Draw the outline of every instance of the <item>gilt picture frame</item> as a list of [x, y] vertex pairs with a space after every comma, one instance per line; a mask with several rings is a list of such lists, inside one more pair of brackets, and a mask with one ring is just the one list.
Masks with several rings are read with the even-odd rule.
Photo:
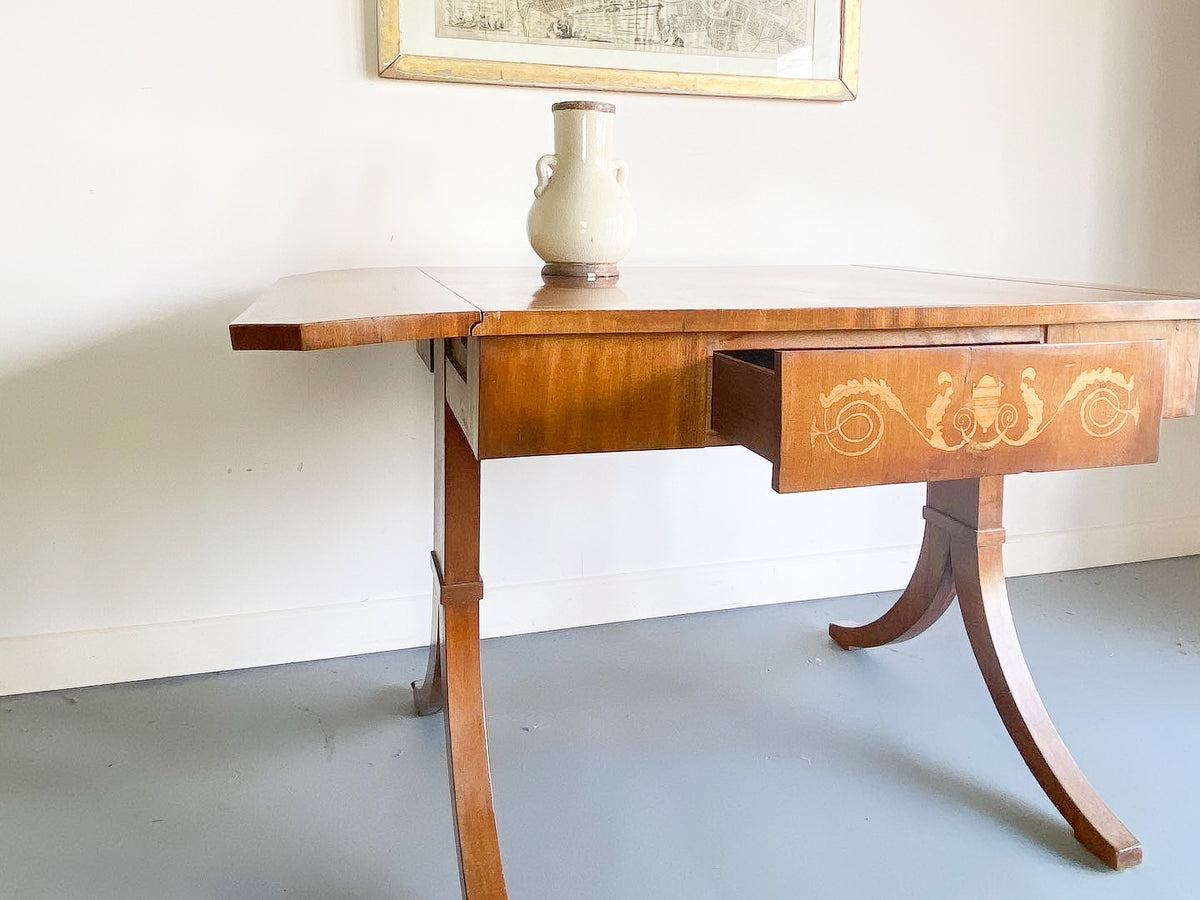
[[839, 101], [853, 100], [858, 92], [860, 0], [378, 0], [378, 43], [379, 75], [388, 78], [598, 90]]

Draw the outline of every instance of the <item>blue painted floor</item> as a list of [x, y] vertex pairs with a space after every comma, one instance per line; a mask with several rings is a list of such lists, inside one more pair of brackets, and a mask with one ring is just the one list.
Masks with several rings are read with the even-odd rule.
[[[1200, 566], [1199, 557], [1010, 580], [1017, 626], [1044, 700], [1086, 774], [1146, 846], [1143, 866], [1117, 874], [1096, 863], [1074, 840], [1019, 759], [990, 703], [955, 609], [921, 638], [893, 648], [845, 653], [824, 634], [829, 619], [868, 619], [887, 607], [895, 595], [871, 595], [597, 627], [488, 641], [484, 661], [496, 805], [510, 895], [515, 900], [769, 898], [1137, 898], [1195, 898], [1200, 892]], [[439, 718], [415, 718], [406, 684], [423, 673], [425, 651], [415, 650], [276, 668], [0, 699], [0, 896], [7, 898], [171, 898], [456, 898], [458, 888]]]

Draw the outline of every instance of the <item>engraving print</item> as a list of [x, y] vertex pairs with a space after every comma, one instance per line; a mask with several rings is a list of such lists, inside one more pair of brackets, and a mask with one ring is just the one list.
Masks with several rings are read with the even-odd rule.
[[436, 36], [534, 44], [766, 58], [780, 57], [812, 45], [812, 0], [435, 0]]
[[[1047, 418], [1044, 404], [1034, 387], [1035, 369], [1024, 368], [1018, 388], [1023, 408], [1003, 400], [1004, 383], [988, 374], [976, 381], [969, 399], [953, 413], [948, 426], [945, 417], [954, 401], [954, 380], [948, 371], [938, 376], [939, 393], [925, 411], [923, 429], [910, 418], [902, 402], [884, 381], [869, 378], [853, 379], [834, 387], [829, 394], [818, 395], [822, 412], [813, 419], [809, 434], [813, 446], [822, 437], [831, 449], [842, 456], [853, 457], [869, 454], [884, 438], [885, 410], [891, 409], [932, 448], [948, 452], [986, 452], [1002, 444], [1015, 447], [1025, 445], [1041, 434], [1066, 406], [1079, 397], [1079, 423], [1086, 434], [1098, 439], [1117, 433], [1130, 420], [1137, 422], [1140, 410], [1134, 395], [1134, 380], [1107, 367], [1086, 370], [1078, 376]], [[952, 429], [950, 439], [946, 435], [947, 427]]]

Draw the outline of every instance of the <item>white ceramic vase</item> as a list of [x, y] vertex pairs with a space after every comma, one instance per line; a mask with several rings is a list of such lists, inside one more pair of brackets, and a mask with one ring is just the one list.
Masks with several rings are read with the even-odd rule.
[[627, 253], [636, 235], [637, 223], [626, 186], [627, 166], [613, 157], [615, 106], [607, 103], [579, 101], [553, 103], [555, 153], [541, 157], [536, 164], [538, 182], [534, 190], [535, 199], [527, 219], [527, 232], [534, 250], [547, 264], [542, 275], [562, 279], [579, 278], [590, 281], [617, 277], [616, 263]]

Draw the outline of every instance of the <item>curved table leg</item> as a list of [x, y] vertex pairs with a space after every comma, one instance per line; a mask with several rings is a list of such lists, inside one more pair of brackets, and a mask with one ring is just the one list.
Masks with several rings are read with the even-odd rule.
[[925, 515], [927, 526], [920, 556], [910, 584], [895, 605], [876, 621], [863, 626], [830, 625], [830, 636], [846, 649], [875, 646], [914, 637], [938, 619], [957, 593], [966, 630], [978, 664], [1003, 723], [1035, 778], [1087, 849], [1112, 868], [1123, 869], [1142, 861], [1142, 848], [1137, 839], [1110, 810], [1080, 770], [1053, 725], [1038, 694], [1019, 645], [1008, 602], [1002, 556], [1004, 533], [1002, 526], [1003, 478], [993, 476], [929, 484]]
[[941, 617], [955, 597], [955, 588], [950, 565], [950, 542], [946, 533], [932, 525], [927, 525], [916, 567], [904, 592], [892, 607], [880, 617], [867, 624], [845, 623], [831, 623], [828, 630], [830, 637], [844, 649], [870, 648], [914, 638], [923, 632]]
[[446, 678], [446, 736], [450, 775], [450, 786], [463, 897], [467, 900], [504, 900], [506, 893], [494, 814], [482, 696], [478, 603], [465, 602], [443, 604], [444, 641], [442, 647]]
[[435, 714], [442, 711], [445, 706], [445, 689], [442, 674], [442, 631], [440, 597], [436, 589], [433, 601], [432, 625], [426, 674], [423, 680], [411, 683], [417, 715], [424, 716]]
[[1035, 778], [1073, 830], [1076, 837], [1089, 851], [1115, 870], [1126, 868], [1142, 862], [1142, 844], [1106, 805], [1072, 757], [1053, 724], [1039, 696], [1023, 656], [1012, 619], [1004, 579], [1001, 544], [979, 545], [957, 537], [952, 544], [953, 564], [959, 592], [960, 608], [974, 654], [996, 707], [1010, 735]]
[[463, 897], [467, 900], [503, 900], [507, 897], [494, 815], [483, 702], [480, 653], [479, 604], [484, 592], [479, 573], [480, 464], [454, 415], [445, 402], [445, 361], [443, 340], [434, 341], [435, 383], [435, 549], [432, 559], [435, 581], [434, 622], [426, 680], [413, 686], [418, 713], [427, 714], [444, 708], [449, 781]]
[[948, 532], [951, 546], [951, 565], [966, 631], [983, 677], [1004, 725], [1035, 778], [1073, 830], [1079, 842], [1110, 867], [1120, 870], [1140, 863], [1143, 856], [1140, 843], [1107, 806], [1083, 774], [1052, 723], [1036, 689], [1019, 644], [1010, 609], [1003, 566], [1002, 476], [942, 483], [940, 495], [924, 510], [928, 522]]

